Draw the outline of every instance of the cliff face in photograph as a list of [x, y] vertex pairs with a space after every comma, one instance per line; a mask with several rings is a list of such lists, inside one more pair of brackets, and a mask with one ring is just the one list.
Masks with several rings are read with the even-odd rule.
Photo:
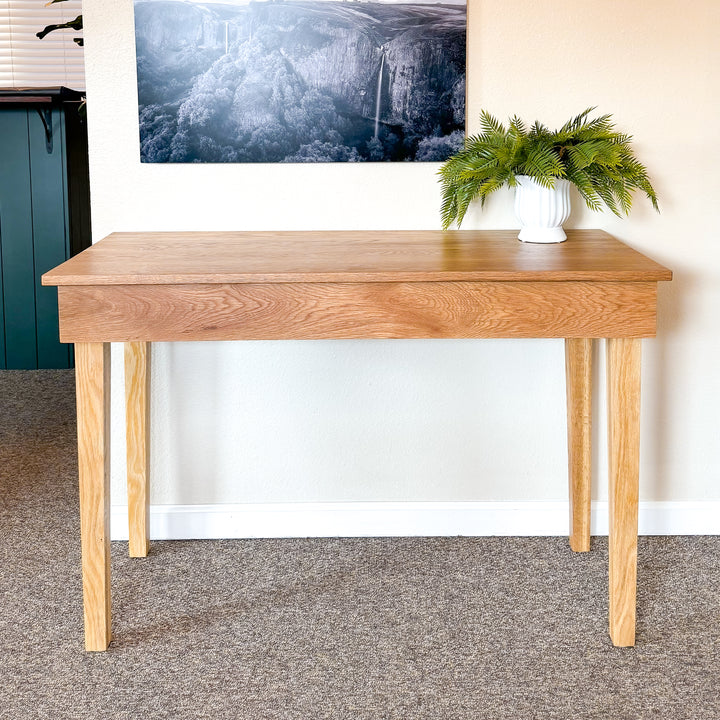
[[246, 5], [136, 0], [135, 11], [142, 160], [149, 162], [285, 162], [391, 160], [443, 160], [463, 143], [465, 100], [465, 7], [457, 5], [301, 0], [254, 2]]

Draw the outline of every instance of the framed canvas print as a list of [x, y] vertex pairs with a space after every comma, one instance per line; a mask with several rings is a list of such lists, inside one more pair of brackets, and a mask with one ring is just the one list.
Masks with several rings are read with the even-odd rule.
[[466, 0], [400, 2], [396, 0], [230, 0], [134, 0], [141, 160], [149, 163], [443, 161], [462, 146], [465, 126]]

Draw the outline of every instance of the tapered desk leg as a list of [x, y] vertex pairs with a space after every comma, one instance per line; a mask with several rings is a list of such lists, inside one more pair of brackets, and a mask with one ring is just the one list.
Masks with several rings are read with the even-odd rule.
[[609, 633], [615, 646], [633, 646], [635, 641], [636, 585], [639, 473], [641, 347], [640, 339], [608, 339], [607, 347], [608, 431], [609, 463]]
[[109, 432], [110, 372], [110, 345], [106, 343], [75, 343], [78, 448], [83, 590], [84, 602], [85, 648], [90, 651], [106, 651], [111, 638], [110, 550], [109, 538], [110, 528], [110, 436]]
[[570, 513], [570, 527], [569, 540], [572, 550], [579, 552], [590, 551], [591, 487], [591, 423], [592, 339], [580, 339], [570, 338], [565, 340], [567, 411], [569, 499]]
[[146, 557], [149, 549], [149, 384], [150, 380], [149, 365], [149, 354], [150, 344], [143, 342], [126, 342], [124, 350], [125, 376], [127, 472], [129, 534], [129, 556], [134, 557]]

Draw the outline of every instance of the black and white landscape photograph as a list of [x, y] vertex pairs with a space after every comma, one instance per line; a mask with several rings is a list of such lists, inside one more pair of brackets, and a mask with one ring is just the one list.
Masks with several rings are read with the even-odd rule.
[[190, 0], [134, 0], [141, 160], [150, 163], [219, 163], [443, 161], [463, 145], [465, 125], [466, 1], [400, 2], [393, 0], [218, 0], [209, 3]]

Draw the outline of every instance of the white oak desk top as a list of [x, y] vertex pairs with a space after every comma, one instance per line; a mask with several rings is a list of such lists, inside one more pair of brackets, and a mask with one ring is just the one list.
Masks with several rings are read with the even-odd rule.
[[574, 281], [653, 282], [672, 279], [672, 272], [600, 230], [569, 230], [567, 242], [551, 245], [536, 245], [518, 242], [516, 231], [364, 231], [231, 232], [116, 232], [42, 276], [43, 285], [169, 285], [184, 284], [430, 282], [465, 281]]

